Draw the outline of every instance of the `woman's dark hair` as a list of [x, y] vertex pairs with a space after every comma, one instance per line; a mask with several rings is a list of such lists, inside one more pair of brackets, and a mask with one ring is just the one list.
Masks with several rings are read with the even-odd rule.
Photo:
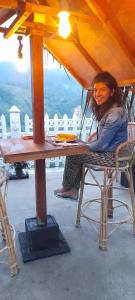
[[92, 111], [96, 118], [96, 120], [100, 121], [103, 116], [108, 109], [110, 108], [116, 103], [119, 107], [123, 105], [122, 102], [122, 94], [120, 89], [118, 86], [116, 79], [108, 72], [99, 72], [95, 77], [92, 82], [92, 87], [94, 87], [94, 84], [97, 83], [102, 82], [106, 84], [106, 85], [109, 89], [114, 91], [113, 95], [108, 99], [108, 101], [101, 105], [98, 105], [95, 100], [93, 96], [91, 106]]

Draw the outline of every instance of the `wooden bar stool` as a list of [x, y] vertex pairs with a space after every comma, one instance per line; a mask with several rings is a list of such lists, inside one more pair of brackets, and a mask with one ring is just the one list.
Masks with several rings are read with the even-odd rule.
[[[133, 235], [135, 235], [135, 198], [133, 186], [132, 169], [131, 171], [135, 142], [135, 138], [133, 132], [135, 133], [135, 123], [129, 123], [129, 136], [128, 141], [120, 144], [116, 150], [114, 166], [106, 165], [107, 166], [102, 166], [90, 164], [83, 164], [83, 171], [81, 183], [79, 200], [77, 213], [76, 226], [80, 226], [80, 218], [82, 217], [86, 219], [90, 223], [93, 225], [95, 230], [98, 231], [99, 237], [99, 248], [103, 250], [107, 250], [107, 244], [108, 238], [112, 232], [113, 232], [118, 228], [120, 224], [127, 223], [131, 218], [133, 226]], [[124, 201], [113, 197], [113, 185], [116, 180], [117, 182], [118, 174], [123, 171], [126, 175], [129, 184], [129, 188], [131, 203], [131, 207]], [[96, 198], [85, 201], [83, 201], [83, 194], [85, 185], [93, 185], [98, 187], [100, 191], [100, 197]], [[100, 207], [99, 217], [95, 219], [91, 214], [91, 205], [96, 202]], [[118, 215], [113, 219], [113, 210], [118, 212], [117, 208], [124, 208], [124, 217], [119, 217]], [[103, 180], [101, 183], [101, 178], [102, 177], [98, 178], [95, 171], [101, 170], [103, 174]], [[89, 181], [85, 176], [89, 173], [93, 179], [94, 183]], [[99, 231], [95, 225], [95, 222], [99, 224]], [[121, 187], [115, 187], [115, 189], [120, 189], [124, 189]], [[109, 232], [110, 224], [113, 229]], [[113, 208], [112, 203], [115, 203]], [[109, 210], [108, 210], [108, 202], [109, 204]], [[107, 217], [112, 217], [111, 219]], [[132, 132], [130, 130], [131, 128]]]
[[[15, 249], [15, 232], [14, 227], [10, 224], [9, 223], [6, 207], [5, 201], [7, 186], [8, 178], [5, 170], [1, 169], [0, 172], [0, 225], [1, 239], [1, 243], [2, 247], [0, 249], [0, 254], [1, 254], [6, 251], [7, 251], [8, 255], [8, 261], [4, 260], [0, 260], [0, 263], [8, 264], [10, 267], [10, 272], [11, 276], [13, 276], [17, 274], [18, 268], [17, 270], [17, 265]], [[3, 245], [4, 242], [4, 247]]]

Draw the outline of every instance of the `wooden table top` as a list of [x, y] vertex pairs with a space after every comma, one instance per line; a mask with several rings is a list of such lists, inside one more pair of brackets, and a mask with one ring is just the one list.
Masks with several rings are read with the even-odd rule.
[[87, 153], [88, 151], [88, 147], [85, 143], [80, 141], [75, 144], [75, 143], [68, 145], [64, 145], [54, 144], [48, 139], [43, 143], [38, 144], [33, 141], [32, 139], [27, 140], [21, 139], [23, 138], [15, 139], [11, 138], [9, 139], [4, 139], [0, 140], [0, 150], [4, 160], [6, 164], [7, 163], [22, 161], [29, 160], [38, 160], [47, 158], [52, 157], [65, 156], [79, 154]]

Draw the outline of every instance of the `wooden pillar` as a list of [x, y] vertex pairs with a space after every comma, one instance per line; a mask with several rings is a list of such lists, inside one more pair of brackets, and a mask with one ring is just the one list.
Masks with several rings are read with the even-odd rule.
[[[44, 130], [44, 85], [43, 62], [43, 37], [44, 36], [35, 33], [35, 32], [31, 34], [30, 40], [31, 62], [31, 69], [32, 91], [33, 113], [33, 138], [35, 143], [44, 143], [45, 141]], [[41, 225], [41, 224], [45, 224], [47, 219], [46, 204], [46, 179], [45, 164], [45, 160], [43, 159], [44, 160], [39, 160], [35, 161], [35, 178], [36, 200], [36, 207], [38, 224]]]

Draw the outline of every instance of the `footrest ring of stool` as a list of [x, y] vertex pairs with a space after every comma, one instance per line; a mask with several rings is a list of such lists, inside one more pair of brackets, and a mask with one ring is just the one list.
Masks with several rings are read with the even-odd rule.
[[[119, 205], [113, 207], [114, 210], [122, 208], [124, 208], [128, 214], [126, 217], [122, 218], [121, 217], [112, 219], [110, 220], [111, 219], [107, 217], [107, 224], [112, 225], [118, 225], [117, 227], [110, 232], [109, 237], [112, 232], [113, 232], [122, 224], [126, 223], [131, 219], [133, 218], [132, 214], [132, 210], [131, 208], [126, 202], [116, 199], [112, 198], [113, 203], [118, 203]], [[86, 211], [92, 204], [97, 203], [100, 205], [101, 205], [101, 198], [94, 198], [96, 199], [89, 200], [84, 202], [81, 207], [80, 213], [80, 217], [82, 217], [86, 219], [93, 227], [96, 231], [97, 232], [98, 232], [97, 228], [93, 225], [93, 222], [101, 224], [100, 223], [100, 216], [98, 220], [98, 218], [94, 218], [89, 214]], [[107, 207], [106, 209], [106, 215], [107, 213]]]

